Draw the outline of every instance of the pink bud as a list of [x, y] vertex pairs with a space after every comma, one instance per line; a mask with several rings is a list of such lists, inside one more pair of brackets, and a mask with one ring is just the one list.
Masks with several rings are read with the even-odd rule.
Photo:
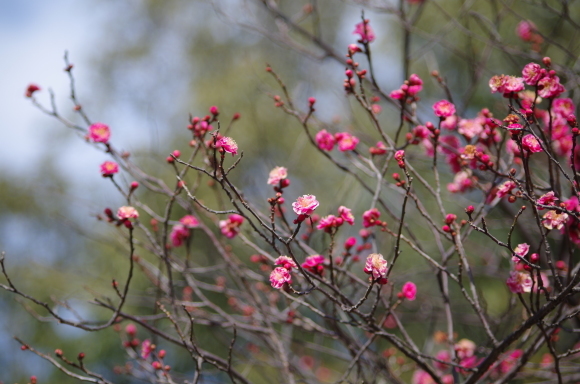
[[139, 187], [139, 183], [137, 181], [133, 181], [130, 185], [130, 189], [133, 190], [137, 189]]
[[308, 100], [308, 101], [311, 106], [315, 104], [316, 102], [316, 98], [312, 97], [311, 96]]
[[160, 358], [164, 358], [166, 354], [166, 351], [164, 350], [160, 350], [158, 353], [158, 357]]
[[175, 158], [179, 158], [181, 154], [179, 150], [174, 150], [172, 153], [172, 154]]
[[350, 250], [356, 243], [356, 238], [354, 237], [350, 237], [345, 241], [344, 246], [346, 250]]
[[219, 115], [219, 111], [217, 106], [211, 106], [209, 110], [212, 115], [215, 116]]
[[544, 57], [542, 60], [543, 64], [548, 68], [552, 67], [551, 66], [551, 58], [549, 57]]

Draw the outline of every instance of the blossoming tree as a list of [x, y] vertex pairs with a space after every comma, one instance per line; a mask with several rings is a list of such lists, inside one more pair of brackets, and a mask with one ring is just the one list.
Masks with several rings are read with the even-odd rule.
[[[100, 166], [100, 174], [115, 185], [127, 204], [117, 208], [105, 208], [99, 218], [122, 234], [126, 247], [126, 279], [112, 282], [112, 295], [105, 293], [93, 303], [109, 311], [108, 319], [66, 319], [48, 303], [25, 293], [1, 259], [5, 281], [0, 287], [47, 311], [52, 319], [90, 332], [116, 326], [129, 363], [117, 371], [154, 383], [231, 381], [236, 383], [275, 382], [503, 383], [532, 380], [551, 382], [577, 382], [580, 263], [575, 253], [580, 237], [578, 126], [573, 92], [579, 78], [574, 69], [543, 55], [545, 43], [542, 32], [531, 21], [521, 20], [516, 30], [522, 44], [532, 44], [517, 72], [481, 78], [490, 93], [497, 93], [497, 106], [475, 111], [454, 101], [454, 91], [447, 86], [445, 70], [431, 72], [431, 81], [439, 87], [439, 95], [423, 95], [426, 78], [410, 73], [398, 89], [384, 90], [375, 72], [372, 48], [377, 37], [371, 20], [364, 17], [354, 26], [353, 41], [338, 55], [271, 4], [267, 9], [344, 64], [344, 94], [356, 104], [372, 130], [361, 134], [354, 129], [328, 124], [317, 117], [317, 99], [296, 100], [275, 68], [267, 66], [282, 95], [272, 94], [273, 106], [296, 120], [309, 144], [307, 148], [351, 180], [365, 195], [363, 201], [320, 201], [306, 183], [298, 193], [290, 192], [293, 170], [281, 163], [261, 178], [270, 196], [264, 200], [246, 193], [231, 177], [244, 171], [243, 147], [235, 142], [237, 131], [228, 132], [241, 115], [223, 116], [217, 106], [209, 107], [208, 115], [188, 118], [189, 147], [172, 151], [165, 160], [174, 180], [171, 184], [152, 175], [114, 145], [115, 127], [87, 119], [73, 89], [72, 98], [80, 119], [72, 123], [35, 99], [42, 87], [30, 85], [25, 93], [40, 109], [84, 134], [88, 143], [111, 158]], [[116, 381], [92, 369], [84, 352], [74, 357], [61, 350], [42, 351], [21, 338], [21, 348], [41, 356], [68, 375], [87, 382], [111, 383]], [[130, 310], [132, 282], [138, 272], [148, 279], [154, 314]], [[384, 7], [407, 23], [433, 5], [428, 1], [401, 1], [399, 10]], [[200, 263], [199, 240], [211, 245], [209, 264]], [[174, 369], [170, 356], [187, 355], [189, 367]], [[400, 121], [381, 119], [383, 105], [396, 110]], [[151, 196], [163, 197], [162, 209], [149, 203]], [[489, 44], [508, 52], [495, 35]], [[428, 272], [419, 276], [407, 271], [419, 267]], [[215, 198], [198, 197], [208, 187]], [[66, 62], [66, 71], [73, 83], [72, 65]], [[209, 332], [215, 340], [209, 344], [203, 334]], [[492, 299], [500, 286], [500, 300]]]

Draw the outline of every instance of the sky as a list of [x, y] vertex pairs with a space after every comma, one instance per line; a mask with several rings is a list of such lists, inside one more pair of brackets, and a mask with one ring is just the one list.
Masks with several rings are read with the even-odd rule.
[[89, 2], [82, 2], [71, 0], [0, 1], [0, 48], [2, 55], [0, 62], [0, 142], [2, 146], [0, 153], [0, 173], [14, 176], [23, 175], [34, 170], [34, 164], [40, 160], [45, 149], [44, 144], [51, 133], [51, 121], [32, 106], [29, 100], [23, 96], [28, 83], [38, 84], [42, 89], [38, 94], [39, 101], [48, 102], [48, 87], [53, 89], [60, 104], [66, 99], [68, 92], [68, 84], [62, 70], [64, 66], [63, 56], [66, 50], [76, 63], [81, 64], [87, 60], [90, 44], [86, 44], [94, 37], [94, 31], [84, 26], [94, 22], [99, 15], [88, 10]]

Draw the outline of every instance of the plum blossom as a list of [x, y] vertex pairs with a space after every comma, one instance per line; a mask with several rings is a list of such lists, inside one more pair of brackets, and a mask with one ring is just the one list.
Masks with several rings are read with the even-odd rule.
[[503, 184], [499, 186], [497, 190], [496, 195], [498, 198], [501, 198], [511, 193], [511, 192], [516, 186], [515, 182], [511, 181], [512, 180], [508, 180], [503, 183]]
[[142, 342], [141, 347], [141, 357], [146, 360], [155, 349], [155, 345], [151, 343], [152, 342], [148, 339], [147, 339]]
[[462, 134], [466, 139], [470, 140], [479, 135], [483, 132], [484, 128], [483, 124], [485, 123], [485, 118], [481, 117], [477, 117], [473, 119], [460, 119], [458, 126], [458, 133]]
[[330, 151], [333, 150], [334, 146], [336, 143], [336, 141], [333, 135], [328, 132], [324, 129], [323, 129], [316, 134], [315, 139], [319, 148], [326, 151]]
[[31, 98], [35, 92], [36, 92], [42, 89], [37, 85], [35, 84], [29, 84], [26, 90], [25, 95], [26, 97]]
[[314, 195], [303, 195], [296, 200], [292, 205], [293, 210], [296, 214], [301, 215], [307, 216], [311, 215], [314, 211], [319, 205], [319, 203]]
[[522, 91], [525, 89], [524, 80], [523, 78], [512, 76], [505, 76], [504, 80], [503, 89], [503, 93], [518, 92]]
[[371, 275], [370, 278], [372, 280], [379, 280], [379, 283], [386, 283], [386, 278], [385, 278], [387, 271], [387, 262], [382, 255], [377, 253], [373, 253], [368, 256], [363, 271], [367, 274]]
[[529, 273], [525, 272], [511, 271], [510, 276], [507, 280], [506, 283], [509, 289], [513, 293], [519, 293], [530, 292], [533, 284], [533, 281]]
[[297, 268], [297, 265], [291, 257], [286, 256], [282, 255], [277, 258], [274, 263], [275, 265], [279, 265], [282, 267], [288, 269], [286, 270], [290, 270], [293, 268]]
[[354, 225], [354, 216], [351, 212], [351, 209], [348, 208], [344, 206], [340, 206], [338, 209], [338, 213], [340, 217], [341, 218], [350, 225]]
[[[543, 205], [554, 205], [554, 203], [558, 200], [559, 200], [555, 195], [553, 191], [551, 191], [547, 193], [538, 198], [537, 203]], [[541, 210], [545, 208], [539, 207], [537, 209]]]
[[488, 84], [492, 93], [500, 92], [503, 93], [503, 89], [505, 82], [505, 75], [493, 75], [495, 76], [491, 77]]
[[359, 142], [359, 140], [357, 137], [346, 132], [335, 133], [335, 138], [338, 144], [338, 149], [343, 152], [355, 150]]
[[238, 149], [238, 145], [237, 144], [232, 138], [228, 137], [222, 137], [216, 142], [215, 147], [218, 148], [223, 148], [224, 151], [232, 154], [232, 156], [237, 154]]
[[93, 142], [108, 143], [110, 136], [110, 130], [108, 126], [102, 123], [95, 123], [90, 126], [88, 131], [87, 138]]
[[170, 234], [170, 238], [174, 247], [180, 247], [191, 234], [191, 229], [199, 227], [199, 223], [198, 219], [191, 215], [186, 215], [180, 219], [179, 224], [174, 225]]
[[532, 153], [536, 153], [544, 151], [543, 150], [539, 142], [535, 136], [531, 134], [527, 134], [529, 135], [525, 135], [522, 139], [522, 147], [528, 151]]
[[462, 339], [454, 345], [454, 348], [456, 352], [457, 357], [462, 360], [463, 359], [468, 358], [474, 355], [476, 347], [476, 344], [472, 341], [468, 339]]
[[555, 76], [547, 76], [541, 79], [538, 83], [538, 95], [543, 98], [554, 98], [556, 97], [565, 91], [565, 89], [561, 83], [560, 85], [560, 81], [559, 77], [554, 75]]
[[415, 300], [417, 291], [417, 289], [416, 285], [412, 282], [406, 282], [403, 286], [401, 291], [400, 293], [402, 297], [407, 299], [411, 301]]
[[189, 229], [187, 228], [182, 224], [177, 224], [173, 226], [173, 227], [170, 234], [170, 238], [174, 247], [178, 247], [182, 245], [188, 237], [189, 237], [190, 233]]
[[526, 84], [531, 85], [536, 85], [538, 81], [542, 78], [543, 74], [542, 69], [540, 65], [536, 63], [530, 63], [525, 65], [522, 71], [523, 79]]
[[326, 231], [326, 232], [330, 233], [332, 232], [332, 228], [336, 228], [342, 225], [344, 221], [342, 218], [337, 217], [333, 215], [328, 215], [328, 216], [321, 218], [317, 226], [317, 229]]
[[292, 279], [290, 272], [286, 268], [280, 267], [276, 267], [271, 273], [269, 278], [272, 288], [279, 289], [283, 287], [285, 283], [291, 283]]
[[243, 216], [236, 214], [230, 214], [227, 220], [219, 220], [219, 226], [222, 234], [229, 238], [233, 238], [240, 232], [240, 227], [245, 220]]
[[103, 177], [111, 177], [115, 174], [119, 172], [119, 167], [117, 163], [110, 161], [106, 161], [100, 165], [100, 170]]
[[534, 23], [530, 21], [526, 20], [521, 20], [516, 27], [516, 33], [521, 40], [525, 41], [532, 41], [534, 36], [537, 29]]
[[381, 223], [377, 220], [380, 216], [380, 212], [377, 208], [373, 208], [369, 210], [368, 210], [363, 213], [363, 226], [366, 228], [380, 224]]
[[433, 105], [433, 110], [436, 116], [440, 117], [441, 118], [445, 118], [454, 115], [456, 111], [454, 104], [446, 100], [440, 100]]
[[360, 42], [365, 43], [369, 43], [375, 40], [375, 35], [373, 29], [370, 27], [368, 18], [367, 20], [366, 18], [365, 20], [355, 25], [355, 29], [352, 34], [358, 34], [360, 37]]
[[305, 269], [314, 274], [322, 276], [324, 269], [325, 258], [320, 255], [313, 255], [306, 257], [305, 261], [300, 265]]
[[285, 179], [288, 177], [287, 168], [278, 166], [276, 167], [270, 171], [269, 176], [267, 183], [271, 185], [277, 185], [281, 182], [280, 181]]
[[118, 209], [117, 214], [118, 218], [122, 220], [132, 218], [136, 218], [140, 217], [138, 212], [134, 207], [130, 206], [123, 206]]
[[371, 155], [382, 155], [386, 153], [387, 152], [387, 148], [385, 144], [381, 141], [378, 141], [376, 145], [376, 146], [369, 148], [369, 151]]
[[474, 184], [474, 182], [467, 171], [461, 171], [455, 174], [453, 182], [448, 184], [447, 188], [449, 192], [454, 193], [464, 192], [472, 188]]
[[559, 213], [555, 210], [551, 210], [544, 214], [542, 221], [543, 221], [543, 226], [549, 230], [556, 228], [556, 229], [561, 230], [564, 225], [567, 221], [569, 217], [567, 213]]
[[520, 262], [520, 258], [524, 258], [528, 253], [530, 248], [529, 244], [525, 243], [520, 243], [522, 244], [518, 244], [514, 250], [514, 254], [512, 257], [512, 261], [516, 263]]
[[192, 215], [186, 215], [179, 220], [181, 224], [185, 226], [187, 228], [195, 228], [199, 227], [199, 220], [195, 217]]

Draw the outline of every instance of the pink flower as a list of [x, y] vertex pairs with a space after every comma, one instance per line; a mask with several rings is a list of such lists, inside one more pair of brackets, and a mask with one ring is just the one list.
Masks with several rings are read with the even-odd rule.
[[[431, 376], [425, 371], [418, 369], [413, 374], [411, 381], [412, 384], [435, 384], [435, 382]], [[408, 2], [413, 3], [417, 1], [415, 0], [411, 1], [407, 0]]]
[[540, 79], [543, 75], [542, 69], [540, 65], [536, 63], [530, 63], [525, 65], [522, 71], [523, 78], [526, 84], [535, 86]]
[[244, 221], [244, 217], [240, 215], [236, 214], [231, 214], [227, 220], [223, 220], [219, 221], [219, 226], [222, 234], [228, 238], [232, 238], [236, 236], [240, 231], [240, 227]]
[[307, 257], [303, 263], [301, 264], [302, 268], [303, 268], [314, 274], [316, 274], [322, 276], [324, 271], [324, 265], [323, 265], [325, 261], [324, 257], [320, 255], [312, 255]]
[[568, 118], [572, 114], [574, 114], [575, 110], [575, 106], [573, 101], [569, 98], [558, 98], [553, 101], [552, 107], [552, 111], [558, 115], [564, 118]]
[[174, 247], [178, 247], [182, 245], [188, 237], [189, 237], [190, 233], [189, 229], [187, 228], [182, 224], [176, 224], [178, 225], [174, 225], [170, 234], [170, 238]]
[[329, 151], [333, 150], [336, 141], [333, 135], [328, 132], [324, 129], [323, 129], [316, 134], [315, 139], [319, 148], [323, 150]]
[[103, 177], [110, 177], [117, 173], [118, 173], [119, 169], [118, 164], [114, 162], [110, 161], [106, 161], [100, 165], [100, 170]]
[[93, 142], [108, 143], [110, 136], [110, 130], [108, 126], [102, 123], [95, 123], [90, 126], [88, 131], [87, 138]]
[[534, 23], [530, 21], [525, 20], [521, 20], [518, 24], [516, 28], [516, 33], [520, 39], [527, 42], [532, 40], [535, 33], [537, 29]]
[[514, 250], [514, 255], [512, 255], [512, 261], [516, 263], [520, 263], [520, 257], [523, 258], [528, 254], [530, 247], [527, 243], [520, 243], [522, 244], [518, 244]]
[[560, 83], [559, 77], [554, 75], [555, 76], [547, 76], [541, 79], [538, 83], [538, 95], [543, 98], [552, 98], [556, 97], [565, 91], [565, 89]]
[[199, 223], [198, 219], [191, 215], [186, 215], [179, 220], [181, 224], [188, 228], [195, 228], [199, 227]]
[[528, 134], [522, 138], [522, 147], [528, 151], [532, 153], [536, 153], [544, 151], [543, 150], [539, 142], [534, 135], [530, 134]]
[[448, 129], [446, 130], [451, 130], [455, 129], [457, 125], [458, 119], [456, 115], [452, 115], [444, 119], [440, 124], [441, 128]]
[[129, 206], [123, 206], [118, 209], [117, 214], [118, 218], [122, 220], [125, 219], [134, 218], [138, 218], [139, 214], [137, 210], [133, 207]]
[[36, 92], [42, 89], [37, 85], [35, 84], [29, 84], [26, 90], [25, 95], [26, 97], [31, 98], [35, 92]]
[[497, 190], [496, 195], [498, 198], [501, 198], [511, 193], [511, 192], [516, 186], [515, 182], [511, 181], [512, 180], [508, 180], [503, 183], [503, 184], [499, 186]]
[[346, 222], [351, 225], [354, 225], [354, 216], [351, 212], [351, 209], [348, 208], [344, 206], [340, 206], [338, 209], [338, 213], [342, 219]]
[[459, 124], [458, 133], [462, 134], [466, 139], [470, 140], [479, 135], [483, 132], [484, 128], [483, 124], [485, 123], [485, 119], [479, 118], [472, 119], [460, 119]]
[[397, 100], [401, 100], [405, 99], [406, 93], [405, 91], [401, 89], [396, 89], [398, 90], [394, 90], [388, 95], [392, 98]]
[[378, 209], [374, 208], [373, 208], [369, 210], [368, 210], [363, 213], [363, 226], [366, 228], [377, 225], [378, 223], [380, 226], [380, 222], [377, 222], [378, 218], [380, 217], [380, 213]]
[[128, 336], [134, 337], [136, 335], [137, 331], [137, 329], [135, 325], [131, 323], [132, 324], [128, 324], [125, 328], [125, 332], [126, 332]]
[[293, 268], [297, 268], [296, 264], [292, 258], [287, 256], [280, 256], [275, 260], [274, 264], [277, 265], [281, 265], [281, 267], [286, 268], [284, 269], [290, 270]]
[[280, 166], [276, 167], [270, 171], [269, 176], [267, 183], [271, 185], [277, 185], [279, 184], [281, 180], [286, 179], [288, 175], [287, 170], [285, 167], [278, 167]]
[[408, 81], [408, 87], [407, 92], [410, 96], [414, 96], [415, 95], [422, 90], [423, 82], [421, 78], [417, 75], [415, 74], [411, 74]]
[[441, 118], [445, 118], [454, 115], [456, 111], [454, 104], [446, 100], [440, 100], [433, 105], [433, 110], [436, 116], [440, 117]]
[[338, 143], [338, 149], [343, 152], [349, 151], [351, 150], [355, 150], [358, 143], [359, 143], [359, 139], [355, 136], [354, 136], [349, 133], [345, 132], [340, 132], [342, 133], [337, 133], [335, 134], [335, 138]]
[[146, 360], [155, 349], [155, 347], [151, 342], [149, 339], [147, 339], [143, 341], [141, 347], [141, 357]]
[[270, 277], [270, 281], [272, 288], [279, 289], [283, 287], [285, 283], [291, 283], [291, 275], [288, 269], [281, 267], [277, 267], [271, 272]]
[[533, 284], [533, 281], [529, 273], [525, 272], [512, 271], [509, 278], [507, 279], [506, 283], [509, 289], [513, 293], [519, 293], [530, 292]]
[[223, 148], [224, 151], [233, 155], [236, 155], [238, 150], [238, 146], [237, 144], [232, 138], [228, 137], [221, 137], [216, 143], [216, 148]]
[[296, 200], [292, 205], [293, 209], [296, 214], [301, 215], [308, 216], [312, 214], [317, 207], [318, 207], [319, 203], [314, 195], [303, 195]]
[[412, 282], [408, 282], [404, 284], [401, 292], [403, 297], [411, 301], [415, 300], [416, 296], [417, 289], [416, 285]]
[[[538, 198], [537, 202], [538, 204], [547, 205], [554, 205], [554, 203], [558, 200], [559, 200], [555, 195], [553, 191], [551, 191], [547, 193]], [[541, 207], [538, 207], [538, 209], [543, 210], [541, 209], [545, 209]]]
[[405, 151], [403, 150], [397, 150], [394, 155], [394, 159], [399, 162], [404, 161], [405, 157]]
[[503, 93], [504, 89], [505, 81], [507, 77], [508, 76], [502, 75], [494, 75], [489, 81], [489, 86], [491, 90], [492, 93], [500, 92]]
[[[437, 353], [435, 357], [439, 360], [449, 362], [451, 362], [451, 356], [448, 350], [442, 350]], [[434, 364], [437, 369], [441, 370], [445, 370], [449, 368], [449, 365], [434, 360]]]
[[476, 344], [472, 341], [468, 339], [462, 339], [454, 345], [454, 348], [456, 352], [458, 358], [463, 360], [464, 359], [473, 356], [476, 348]]
[[555, 210], [551, 210], [544, 214], [542, 221], [543, 221], [543, 226], [549, 230], [556, 228], [556, 229], [561, 230], [564, 225], [567, 221], [569, 217], [567, 213], [559, 213]]
[[474, 184], [474, 182], [470, 175], [467, 171], [459, 171], [454, 177], [453, 183], [448, 183], [447, 188], [449, 192], [454, 193], [464, 192], [472, 188]]
[[387, 148], [385, 144], [381, 141], [378, 141], [375, 147], [368, 148], [371, 155], [382, 155], [386, 153], [387, 152]]
[[365, 266], [363, 270], [365, 273], [371, 275], [372, 280], [384, 279], [386, 284], [385, 276], [387, 272], [387, 262], [381, 254], [373, 253], [368, 256], [366, 260]]
[[375, 40], [375, 35], [373, 30], [372, 29], [369, 24], [369, 20], [367, 19], [362, 22], [356, 24], [355, 29], [352, 34], [358, 34], [360, 37], [360, 42], [365, 43], [369, 43]]
[[525, 87], [523, 78], [512, 76], [505, 76], [503, 87], [503, 93], [518, 92], [522, 91]]
[[333, 228], [341, 226], [343, 223], [343, 219], [341, 218], [337, 218], [336, 216], [332, 215], [328, 215], [328, 216], [321, 218], [318, 225], [317, 224], [317, 229], [321, 230], [325, 230], [326, 232], [331, 233], [332, 229]]
[[357, 241], [355, 237], [350, 237], [345, 241], [344, 246], [346, 250], [349, 250], [355, 245]]

